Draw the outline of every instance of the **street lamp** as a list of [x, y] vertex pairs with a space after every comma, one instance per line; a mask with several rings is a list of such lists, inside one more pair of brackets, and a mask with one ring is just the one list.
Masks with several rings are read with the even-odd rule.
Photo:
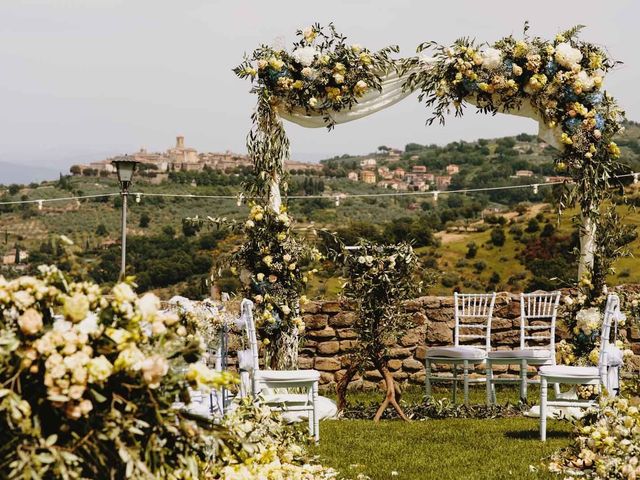
[[131, 184], [136, 167], [139, 162], [130, 156], [125, 155], [116, 158], [111, 162], [116, 168], [118, 179], [120, 183], [122, 200], [121, 231], [122, 237], [121, 246], [122, 244], [120, 279], [125, 279], [126, 259], [126, 242], [127, 220], [127, 208], [128, 190]]

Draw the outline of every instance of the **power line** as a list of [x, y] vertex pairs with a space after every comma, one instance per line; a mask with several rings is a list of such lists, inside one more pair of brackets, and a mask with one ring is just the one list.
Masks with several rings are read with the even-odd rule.
[[[335, 199], [338, 207], [340, 200], [353, 198], [399, 197], [404, 196], [433, 196], [436, 201], [439, 195], [466, 193], [476, 193], [520, 189], [532, 189], [536, 194], [540, 187], [554, 186], [573, 183], [570, 178], [565, 181], [546, 182], [516, 185], [448, 190], [418, 191], [399, 191], [379, 193], [340, 193], [333, 195], [291, 195], [286, 198], [296, 200], [315, 199]], [[237, 201], [239, 207], [244, 196], [241, 192], [239, 195], [209, 195], [187, 194], [132, 192], [128, 196], [134, 196], [138, 203], [143, 196], [151, 197], [205, 199], [232, 199]], [[65, 197], [7, 201], [0, 202], [1, 205], [38, 204], [39, 208], [45, 203], [112, 197], [122, 195], [118, 192], [110, 193]], [[633, 183], [637, 185], [640, 181], [640, 172], [627, 173], [613, 177], [617, 179], [633, 177]]]

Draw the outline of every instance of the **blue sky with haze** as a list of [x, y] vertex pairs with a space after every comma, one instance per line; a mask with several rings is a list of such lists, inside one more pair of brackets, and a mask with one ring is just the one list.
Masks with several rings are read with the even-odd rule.
[[[65, 170], [72, 163], [87, 162], [145, 147], [156, 152], [172, 145], [177, 134], [185, 134], [187, 144], [201, 151], [243, 151], [254, 99], [248, 92], [249, 84], [236, 78], [230, 70], [241, 61], [242, 55], [261, 43], [272, 43], [282, 37], [288, 46], [294, 39], [294, 31], [315, 22], [333, 22], [351, 41], [374, 49], [398, 43], [404, 56], [412, 55], [417, 44], [430, 39], [446, 44], [464, 35], [488, 42], [511, 33], [521, 36], [523, 21], [530, 20], [531, 34], [549, 37], [576, 23], [588, 25], [581, 38], [606, 46], [613, 57], [626, 62], [606, 79], [606, 88], [617, 98], [632, 120], [640, 120], [640, 97], [637, 92], [640, 77], [639, 32], [640, 4], [636, 1], [562, 1], [508, 2], [499, 0], [434, 2], [398, 0], [369, 2], [360, 0], [309, 2], [299, 1], [121, 0], [1, 0], [0, 11], [0, 161]], [[367, 153], [382, 144], [403, 147], [407, 142], [440, 143], [536, 131], [531, 120], [500, 115], [494, 118], [477, 115], [470, 108], [463, 119], [450, 119], [445, 127], [424, 125], [428, 112], [413, 97], [392, 108], [357, 122], [339, 126], [331, 133], [288, 125], [294, 159], [319, 159], [339, 153]]]

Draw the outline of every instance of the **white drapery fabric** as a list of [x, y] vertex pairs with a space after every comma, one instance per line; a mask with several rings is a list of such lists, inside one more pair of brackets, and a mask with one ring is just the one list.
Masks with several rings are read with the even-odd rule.
[[[411, 90], [405, 88], [405, 83], [411, 73], [416, 70], [411, 70], [400, 75], [393, 70], [382, 77], [381, 91], [371, 90], [361, 97], [358, 102], [350, 108], [335, 112], [333, 111], [328, 114], [336, 124], [347, 123], [370, 115], [390, 107], [412, 94]], [[538, 134], [541, 139], [561, 151], [564, 145], [560, 142], [562, 131], [558, 126], [550, 129], [529, 101], [525, 101], [520, 109], [504, 111], [502, 113], [530, 118], [538, 123]], [[317, 128], [326, 126], [323, 115], [311, 113], [300, 107], [295, 107], [290, 111], [284, 108], [279, 111], [281, 118], [307, 128]], [[422, 58], [420, 67], [426, 71], [435, 60], [431, 58]], [[475, 98], [471, 97], [466, 99], [471, 105], [476, 105]]]
[[[333, 111], [328, 114], [336, 124], [344, 123], [356, 120], [365, 117], [394, 105], [408, 96], [413, 92], [404, 90], [404, 85], [408, 74], [401, 76], [395, 71], [391, 71], [382, 78], [381, 87], [382, 91], [371, 90], [361, 97], [355, 105], [351, 108], [335, 112]], [[296, 107], [290, 112], [283, 109], [279, 113], [282, 118], [307, 128], [317, 128], [327, 126], [322, 115], [308, 114], [304, 108]]]

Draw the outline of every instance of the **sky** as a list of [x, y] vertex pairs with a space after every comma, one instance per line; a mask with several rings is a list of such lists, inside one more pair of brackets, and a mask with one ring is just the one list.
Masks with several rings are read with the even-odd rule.
[[[551, 38], [557, 33], [576, 24], [586, 25], [581, 38], [606, 47], [612, 57], [625, 63], [607, 77], [605, 84], [632, 120], [640, 120], [640, 96], [635, 90], [640, 83], [639, 27], [640, 4], [637, 0], [581, 1], [537, 0], [532, 2], [459, 0], [444, 2], [397, 0], [325, 0], [321, 2], [264, 0], [0, 0], [0, 162], [63, 170], [73, 163], [85, 163], [144, 148], [161, 152], [175, 143], [175, 135], [184, 134], [186, 144], [200, 151], [245, 151], [245, 140], [256, 99], [249, 93], [250, 83], [236, 78], [231, 69], [260, 43], [290, 45], [295, 39], [295, 31], [316, 22], [333, 24], [352, 41], [374, 50], [392, 44], [400, 45], [400, 56], [411, 56], [418, 44], [430, 39], [447, 45], [463, 35], [490, 42], [508, 34], [521, 35], [524, 21], [529, 19], [532, 35]], [[427, 144], [536, 132], [534, 121], [510, 116], [486, 117], [469, 110], [463, 119], [451, 118], [444, 127], [424, 125], [429, 113], [413, 96], [386, 110], [359, 121], [337, 126], [332, 132], [287, 124], [294, 160], [316, 160], [343, 153], [364, 154], [384, 145], [402, 148], [408, 142]]]

